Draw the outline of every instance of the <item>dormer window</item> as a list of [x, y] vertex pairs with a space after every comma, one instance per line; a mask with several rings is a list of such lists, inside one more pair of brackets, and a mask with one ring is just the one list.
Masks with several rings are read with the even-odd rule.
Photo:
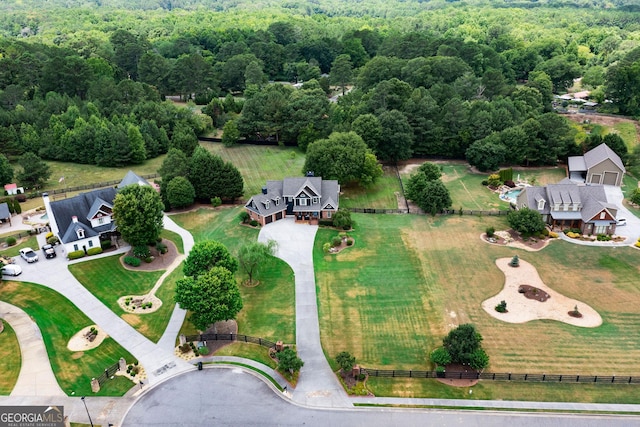
[[277, 197], [273, 200], [275, 201], [275, 205], [278, 206], [280, 202], [280, 197]]
[[263, 203], [265, 204], [265, 208], [268, 209], [270, 208], [270, 200], [267, 200]]
[[540, 199], [538, 202], [538, 210], [542, 211], [543, 210], [545, 205], [545, 201], [544, 199]]
[[76, 233], [78, 238], [80, 239], [84, 239], [85, 237], [85, 233], [83, 229], [82, 228], [78, 228], [77, 230], [76, 228]]

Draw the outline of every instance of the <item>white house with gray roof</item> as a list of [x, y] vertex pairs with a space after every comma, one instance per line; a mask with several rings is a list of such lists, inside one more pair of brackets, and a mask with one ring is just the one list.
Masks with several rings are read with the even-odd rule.
[[545, 187], [535, 186], [525, 187], [517, 198], [516, 209], [527, 207], [540, 213], [544, 221], [553, 228], [563, 229], [572, 228], [579, 228], [583, 234], [590, 235], [604, 234], [611, 235], [615, 233], [617, 208], [614, 204], [608, 202], [603, 185], [592, 185], [578, 184], [570, 179], [566, 178], [557, 184], [550, 184]]
[[112, 187], [94, 190], [86, 193], [82, 193], [76, 196], [55, 201], [51, 201], [47, 193], [43, 193], [43, 199], [52, 233], [59, 238], [60, 242], [64, 245], [66, 253], [81, 250], [86, 251], [95, 247], [100, 247], [100, 241], [110, 239], [111, 235], [116, 232], [116, 224], [113, 219], [113, 203], [119, 189], [123, 188], [128, 185], [151, 185], [145, 180], [129, 170], [125, 177], [116, 188]]
[[620, 157], [604, 143], [585, 153], [583, 156], [572, 156], [568, 158], [569, 178], [577, 182], [585, 182], [589, 184], [597, 184], [621, 186], [623, 177], [626, 170]]
[[333, 214], [338, 210], [340, 187], [337, 180], [324, 180], [320, 177], [306, 176], [308, 177], [292, 177], [279, 181], [268, 181], [260, 194], [255, 195], [250, 198], [245, 207], [251, 219], [258, 221], [262, 226], [289, 216], [294, 216], [297, 220], [315, 223], [321, 219], [331, 219]]

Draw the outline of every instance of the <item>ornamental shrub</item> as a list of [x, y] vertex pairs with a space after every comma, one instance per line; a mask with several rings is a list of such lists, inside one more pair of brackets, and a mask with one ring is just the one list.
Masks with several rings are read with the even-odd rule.
[[89, 255], [90, 256], [99, 254], [103, 252], [103, 249], [100, 247], [94, 247], [87, 250], [87, 255]]
[[507, 304], [505, 300], [502, 300], [499, 304], [495, 306], [495, 310], [500, 313], [504, 313], [507, 312]]
[[68, 253], [68, 259], [71, 260], [72, 260], [84, 257], [85, 256], [85, 252], [82, 250], [76, 250], [78, 251], [73, 251]]
[[485, 231], [486, 232], [486, 236], [490, 238], [494, 236], [495, 232], [495, 228], [493, 227], [487, 227]]
[[331, 247], [331, 243], [327, 242], [323, 244], [323, 252], [328, 253], [330, 251]]
[[198, 353], [202, 356], [204, 356], [209, 354], [209, 350], [208, 347], [204, 346], [202, 346], [198, 348]]
[[251, 226], [256, 227], [260, 224], [259, 223], [257, 220], [251, 220], [250, 223]]
[[222, 201], [220, 197], [215, 197], [211, 199], [211, 203], [213, 207], [217, 207], [221, 205], [222, 203]]
[[166, 245], [162, 243], [157, 243], [156, 245], [156, 249], [162, 254], [166, 253], [168, 250]]
[[135, 246], [133, 249], [133, 254], [135, 257], [142, 258], [146, 258], [150, 256], [150, 251], [148, 247], [146, 246]]
[[334, 236], [331, 242], [332, 246], [337, 247], [335, 246], [340, 246], [342, 242], [342, 239], [338, 236]]
[[111, 248], [112, 244], [113, 243], [109, 240], [102, 240], [100, 243], [101, 248], [104, 250]]
[[57, 236], [52, 236], [46, 239], [46, 240], [48, 244], [54, 245], [59, 243], [59, 240]]
[[16, 238], [12, 236], [8, 236], [5, 241], [8, 246], [14, 246], [17, 242]]
[[140, 266], [141, 262], [142, 261], [138, 258], [133, 256], [126, 256], [124, 259], [125, 264], [135, 267], [136, 267]]
[[46, 232], [45, 239], [48, 239], [54, 236], [53, 232], [48, 232], [47, 234]]
[[439, 366], [445, 366], [451, 363], [452, 359], [450, 353], [445, 347], [439, 347], [432, 351], [429, 357], [431, 362]]
[[248, 223], [250, 220], [250, 216], [248, 212], [244, 211], [238, 215], [238, 219], [244, 224]]

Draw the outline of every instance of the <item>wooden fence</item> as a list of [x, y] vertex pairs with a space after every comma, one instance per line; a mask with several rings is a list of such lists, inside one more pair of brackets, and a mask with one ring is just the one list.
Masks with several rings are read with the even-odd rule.
[[100, 376], [96, 377], [96, 378], [100, 385], [101, 386], [109, 379], [115, 374], [115, 372], [119, 371], [119, 362], [116, 362], [115, 364], [105, 369], [103, 373]]
[[599, 375], [531, 374], [478, 372], [473, 371], [467, 372], [444, 372], [428, 371], [406, 370], [380, 370], [376, 369], [360, 368], [360, 373], [375, 377], [400, 378], [433, 378], [456, 379], [503, 381], [531, 382], [574, 383], [620, 384], [640, 384], [640, 376], [615, 376]]
[[258, 338], [244, 335], [240, 334], [218, 334], [212, 333], [206, 334], [193, 335], [185, 336], [186, 341], [201, 341], [199, 342], [208, 341], [220, 340], [227, 341], [235, 341], [258, 344], [264, 347], [271, 348], [276, 348], [276, 343], [262, 338]]

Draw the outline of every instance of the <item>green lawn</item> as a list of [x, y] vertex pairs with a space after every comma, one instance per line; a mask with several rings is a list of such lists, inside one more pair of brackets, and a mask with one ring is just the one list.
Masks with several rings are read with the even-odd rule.
[[[489, 174], [474, 173], [470, 171], [468, 164], [452, 163], [441, 164], [443, 173], [442, 180], [450, 193], [452, 201], [452, 208], [457, 210], [461, 208], [465, 210], [509, 210], [509, 204], [501, 200], [497, 193], [492, 192], [488, 187], [482, 185], [482, 181], [486, 179]], [[533, 185], [546, 185], [550, 183], [556, 183], [566, 177], [565, 169], [560, 167], [549, 167], [545, 168], [520, 168], [514, 171], [514, 182], [519, 175], [522, 180], [526, 180]], [[406, 183], [411, 173], [403, 173], [402, 177], [406, 188]]]
[[4, 324], [4, 330], [0, 335], [0, 371], [2, 374], [0, 377], [0, 395], [9, 395], [13, 389], [17, 381], [21, 366], [21, 353], [17, 337], [14, 330], [6, 320], [1, 320]]
[[[556, 241], [542, 251], [532, 252], [484, 244], [478, 237], [487, 226], [492, 225], [498, 230], [506, 228], [505, 218], [460, 216], [434, 218], [408, 215], [385, 216], [354, 214], [357, 227], [354, 247], [336, 256], [322, 255], [321, 247], [335, 232], [321, 229], [316, 240], [314, 259], [316, 267], [322, 341], [326, 353], [331, 357], [343, 350], [351, 352], [364, 367], [426, 370], [431, 368], [427, 354], [439, 344], [449, 329], [456, 325], [469, 322], [475, 324], [484, 338], [483, 345], [491, 359], [488, 371], [600, 375], [637, 375], [636, 361], [640, 356], [640, 292], [638, 252], [631, 248], [601, 248], [587, 247]], [[498, 293], [503, 287], [504, 277], [494, 264], [496, 258], [516, 255], [536, 266], [543, 281], [554, 290], [588, 304], [599, 312], [605, 322], [599, 328], [580, 328], [549, 320], [515, 324], [504, 323], [487, 314], [480, 306], [483, 300]]]
[[395, 168], [389, 167], [385, 167], [383, 176], [370, 188], [365, 188], [358, 186], [341, 187], [343, 193], [340, 197], [340, 207], [349, 208], [367, 208], [390, 209], [398, 209], [398, 200], [396, 194], [400, 194], [401, 190]]
[[118, 255], [87, 261], [69, 266], [71, 273], [94, 295], [109, 308], [142, 334], [155, 342], [161, 337], [170, 318], [174, 305], [171, 295], [168, 300], [164, 299], [161, 308], [153, 313], [145, 314], [133, 314], [124, 311], [117, 302], [118, 298], [127, 295], [142, 295], [148, 293], [153, 287], [164, 271], [147, 272], [126, 270], [121, 264]]
[[[623, 181], [622, 190], [626, 200], [630, 196], [632, 191], [638, 188], [638, 184], [639, 180], [637, 178], [633, 177], [628, 174], [624, 174]], [[624, 205], [637, 216], [640, 217], [640, 209], [634, 207], [628, 204]]]
[[221, 348], [215, 352], [214, 356], [234, 356], [241, 357], [257, 361], [273, 369], [276, 369], [277, 365], [275, 361], [269, 356], [268, 348], [256, 344], [239, 342], [235, 342]]
[[184, 246], [182, 238], [180, 235], [174, 232], [164, 229], [161, 232], [160, 237], [173, 241], [177, 248], [179, 253], [182, 254], [184, 253]]
[[200, 145], [235, 165], [242, 174], [244, 181], [244, 199], [248, 200], [252, 195], [260, 193], [267, 180], [277, 180], [292, 176], [301, 176], [305, 157], [297, 148], [272, 146], [267, 147], [252, 145], [238, 145], [231, 147], [225, 147], [220, 143], [213, 143], [207, 142]]
[[[37, 237], [34, 235], [29, 237], [27, 232], [24, 231], [20, 234], [23, 235], [22, 240], [18, 240], [17, 244], [0, 251], [0, 255], [12, 257], [19, 256], [19, 250], [26, 247], [30, 247], [37, 252], [39, 248], [37, 241]], [[15, 235], [15, 233], [8, 233], [8, 235]]]
[[[132, 356], [111, 338], [107, 338], [98, 348], [83, 352], [73, 352], [67, 349], [67, 345], [72, 336], [85, 327], [91, 325], [92, 321], [67, 299], [54, 291], [42, 286], [26, 282], [3, 281], [0, 285], [0, 291], [3, 300], [19, 307], [35, 320], [41, 332], [54, 373], [61, 388], [69, 395], [74, 391], [76, 396], [86, 395], [91, 396], [90, 378], [99, 376], [105, 369], [118, 361], [123, 356], [129, 363], [134, 360]], [[115, 379], [105, 383], [96, 395], [103, 396], [121, 396], [134, 385], [131, 381], [117, 376]]]
[[597, 403], [636, 404], [640, 401], [637, 391], [637, 385], [579, 384], [557, 383], [533, 383], [493, 381], [482, 381], [472, 387], [452, 387], [431, 379], [410, 379], [406, 381], [400, 381], [392, 379], [370, 377], [367, 381], [367, 387], [377, 396], [422, 397], [428, 397], [446, 399], [483, 400], [552, 401], [561, 401]]
[[[295, 284], [292, 269], [283, 261], [272, 257], [263, 267], [256, 278], [260, 281], [260, 285], [252, 288], [240, 286], [244, 307], [237, 317], [239, 333], [252, 336], [265, 338], [273, 341], [280, 340], [289, 343], [295, 343]], [[243, 244], [257, 240], [259, 230], [241, 225], [237, 218], [243, 207], [234, 208], [202, 209], [188, 213], [173, 215], [172, 219], [179, 225], [192, 233], [196, 242], [207, 240], [216, 240], [226, 245], [230, 252], [235, 255]], [[246, 275], [239, 271], [236, 276], [239, 282], [246, 279]], [[184, 331], [189, 331], [193, 328], [185, 325]]]
[[622, 138], [626, 145], [629, 152], [633, 150], [638, 143], [637, 131], [634, 123], [630, 122], [619, 122], [612, 127], [614, 128], [606, 127], [602, 135], [603, 137], [609, 133], [616, 133]]

